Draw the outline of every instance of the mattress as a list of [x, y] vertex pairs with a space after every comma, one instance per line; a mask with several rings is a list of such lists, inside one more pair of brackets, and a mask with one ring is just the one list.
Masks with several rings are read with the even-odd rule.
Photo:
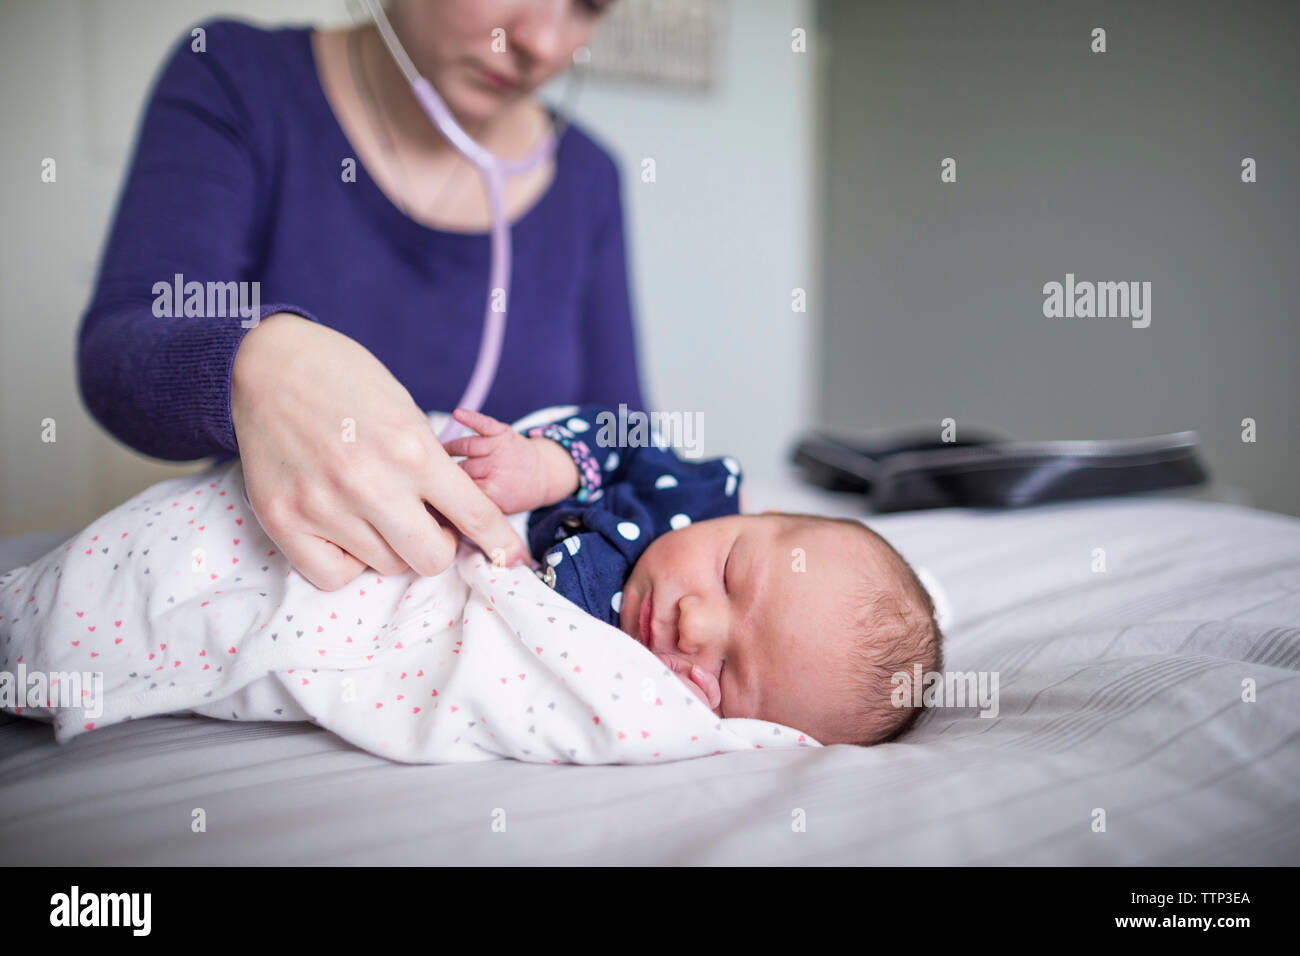
[[[984, 864], [1255, 865], [1300, 863], [1300, 519], [1224, 504], [1148, 494], [1003, 512], [966, 509], [863, 517], [857, 497], [820, 492], [790, 480], [746, 486], [745, 508], [860, 516], [938, 580], [951, 606], [945, 669], [998, 676], [998, 714], [983, 717], [978, 706], [930, 708], [901, 740], [880, 746], [735, 753], [652, 766], [538, 766], [506, 761], [451, 765], [399, 765], [366, 753], [309, 724], [223, 722], [196, 717], [157, 717], [105, 728], [58, 746], [48, 725], [0, 714], [0, 864], [82, 865], [475, 864]], [[23, 564], [63, 541], [72, 531], [0, 541], [0, 570]], [[190, 832], [192, 811], [206, 811], [208, 838]]]

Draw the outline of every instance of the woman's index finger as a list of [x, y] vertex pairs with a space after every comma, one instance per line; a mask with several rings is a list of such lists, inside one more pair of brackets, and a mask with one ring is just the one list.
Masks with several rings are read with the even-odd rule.
[[498, 506], [479, 488], [461, 466], [455, 463], [445, 454], [435, 455], [430, 467], [430, 487], [425, 490], [423, 497], [463, 534], [495, 562], [500, 555], [501, 563], [513, 564], [526, 559], [527, 550], [522, 541]]

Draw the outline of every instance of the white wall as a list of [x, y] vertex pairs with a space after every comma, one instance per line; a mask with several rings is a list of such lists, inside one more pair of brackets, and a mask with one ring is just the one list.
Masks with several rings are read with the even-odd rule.
[[[814, 30], [813, 3], [784, 0], [737, 0], [724, 6], [721, 81], [711, 93], [666, 92], [643, 87], [593, 83], [583, 91], [579, 116], [611, 146], [623, 165], [634, 300], [639, 320], [647, 403], [657, 409], [703, 412], [705, 456], [735, 455], [751, 480], [776, 475], [795, 431], [806, 421], [812, 404], [811, 369], [815, 313], [794, 314], [790, 290], [814, 285], [815, 63], [812, 54], [791, 53], [791, 29]], [[655, 160], [656, 182], [643, 184], [639, 172], [643, 158]]]
[[[773, 474], [810, 405], [811, 314], [795, 315], [790, 310], [790, 288], [812, 284], [813, 58], [790, 52], [791, 28], [813, 29], [811, 0], [724, 0], [721, 82], [711, 93], [686, 93], [589, 80], [577, 116], [623, 163], [632, 289], [642, 348], [644, 389], [653, 408], [703, 413], [705, 455], [736, 455], [751, 478]], [[0, 6], [0, 114], [5, 144], [0, 153], [0, 515], [0, 534], [79, 527], [157, 480], [205, 467], [206, 461], [179, 466], [145, 458], [107, 436], [82, 407], [76, 388], [76, 335], [150, 82], [166, 51], [187, 26], [213, 15], [230, 15], [262, 23], [351, 21], [343, 0], [41, 0], [22, 0]], [[41, 160], [57, 160], [57, 183], [40, 182]], [[640, 160], [656, 160], [657, 183], [640, 182]], [[57, 424], [57, 442], [41, 442], [41, 421], [50, 418]]]

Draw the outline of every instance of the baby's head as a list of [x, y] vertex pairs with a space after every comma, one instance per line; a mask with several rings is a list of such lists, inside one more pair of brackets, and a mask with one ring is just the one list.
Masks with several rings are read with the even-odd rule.
[[686, 525], [654, 540], [637, 562], [623, 589], [619, 628], [648, 646], [717, 716], [757, 718], [804, 730], [822, 743], [876, 744], [894, 738], [913, 723], [920, 708], [893, 706], [891, 676], [920, 664], [922, 672], [942, 670], [942, 638], [928, 593], [902, 556], [861, 521], [768, 511], [760, 515], [735, 515]]

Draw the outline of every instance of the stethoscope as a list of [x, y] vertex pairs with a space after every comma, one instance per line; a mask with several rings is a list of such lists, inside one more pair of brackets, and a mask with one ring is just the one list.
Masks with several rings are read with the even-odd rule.
[[[419, 73], [398, 39], [378, 0], [362, 0], [395, 62], [406, 78], [418, 102], [431, 121], [457, 150], [479, 168], [483, 177], [491, 211], [491, 263], [482, 337], [477, 360], [459, 405], [476, 411], [480, 409], [496, 375], [504, 339], [511, 274], [511, 232], [504, 205], [505, 179], [527, 173], [554, 154], [567, 124], [574, 87], [573, 81], [566, 81], [564, 101], [553, 125], [535, 149], [523, 159], [513, 160], [498, 157], [478, 143], [463, 130], [430, 82]], [[459, 435], [465, 428], [450, 416], [437, 438], [444, 443]], [[576, 68], [569, 73], [581, 80], [583, 67], [589, 61], [590, 53], [586, 47], [580, 47], [572, 56]]]

